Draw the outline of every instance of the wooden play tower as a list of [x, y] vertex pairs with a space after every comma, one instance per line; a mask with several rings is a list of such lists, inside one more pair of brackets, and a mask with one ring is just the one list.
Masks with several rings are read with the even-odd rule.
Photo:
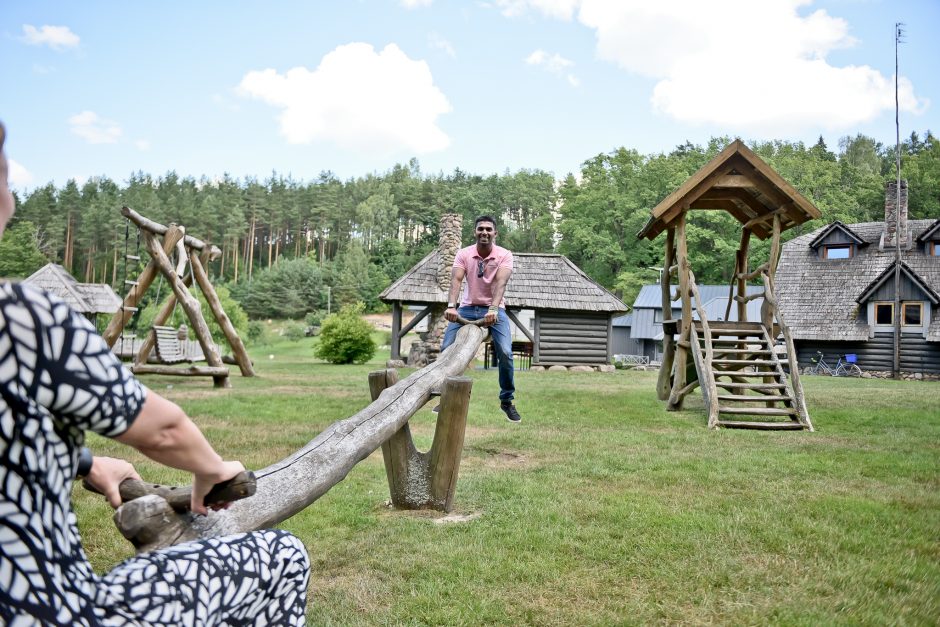
[[[664, 354], [658, 382], [658, 394], [670, 410], [680, 410], [686, 394], [701, 386], [710, 428], [727, 427], [762, 429], [813, 429], [800, 381], [794, 344], [775, 295], [774, 277], [781, 250], [781, 232], [820, 216], [819, 210], [737, 139], [656, 206], [638, 237], [652, 240], [666, 231], [662, 293]], [[689, 261], [687, 249], [687, 215], [692, 210], [724, 210], [742, 224], [740, 246], [737, 250], [724, 320], [708, 320]], [[772, 238], [768, 261], [754, 269], [748, 267], [748, 247], [752, 234], [762, 240]], [[760, 320], [747, 321], [747, 301], [763, 297]], [[781, 335], [786, 348], [786, 370], [773, 347]], [[747, 295], [747, 282], [759, 279], [763, 284], [763, 293]], [[673, 321], [671, 301], [681, 299], [682, 319]], [[678, 279], [678, 295], [672, 294], [672, 276]], [[729, 320], [733, 303], [737, 303], [736, 320]]]

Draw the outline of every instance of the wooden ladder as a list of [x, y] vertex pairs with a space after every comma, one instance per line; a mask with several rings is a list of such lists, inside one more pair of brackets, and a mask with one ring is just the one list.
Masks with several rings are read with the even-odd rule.
[[[789, 378], [773, 349], [774, 343], [768, 330], [763, 324], [755, 322], [707, 321], [706, 326], [697, 320], [692, 325], [690, 342], [704, 398], [709, 409], [709, 427], [717, 427], [774, 430], [793, 430], [810, 429], [808, 418], [802, 415], [802, 404], [797, 401]], [[709, 351], [713, 355], [709, 364], [705, 358]]]

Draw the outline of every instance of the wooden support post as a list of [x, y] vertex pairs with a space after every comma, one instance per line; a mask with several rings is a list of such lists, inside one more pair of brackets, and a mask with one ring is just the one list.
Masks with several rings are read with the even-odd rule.
[[428, 469], [431, 507], [436, 510], [449, 512], [452, 508], [466, 428], [467, 418], [472, 387], [472, 379], [464, 376], [446, 378], [444, 384], [432, 447], [429, 452], [429, 465]]
[[[414, 445], [408, 422], [381, 445], [393, 506], [405, 509], [433, 509], [446, 512], [452, 509], [466, 426], [466, 420], [472, 384], [471, 378], [460, 376], [450, 376], [444, 381], [435, 434], [431, 449], [426, 453], [419, 452]], [[397, 370], [388, 369], [369, 373], [369, 385], [373, 401], [377, 401], [382, 391], [398, 382]]]
[[[678, 272], [682, 305], [682, 313], [680, 341], [689, 339], [692, 320], [689, 280], [689, 267], [686, 232], [686, 216], [684, 212], [677, 220], [676, 234], [677, 244]], [[688, 348], [678, 347], [675, 362], [672, 390], [668, 400], [667, 411], [674, 411], [681, 410], [684, 396], [681, 392], [686, 386], [687, 377], [686, 370], [690, 353]]]
[[[147, 231], [143, 231], [143, 237], [149, 253], [159, 269], [168, 280], [176, 296], [187, 315], [205, 356], [209, 367], [224, 367], [213, 341], [207, 325], [201, 313], [201, 305], [189, 292], [175, 273], [167, 255], [157, 242], [155, 236]], [[227, 388], [231, 387], [231, 383], [227, 375], [213, 376], [214, 386]]]
[[400, 301], [394, 301], [392, 308], [391, 348], [390, 358], [393, 360], [401, 360], [401, 339], [400, 335], [402, 319], [402, 313], [403, 306]]
[[211, 312], [229, 343], [234, 358], [240, 369], [242, 376], [250, 377], [255, 375], [251, 362], [244, 345], [222, 306], [218, 296], [211, 283], [200, 256], [193, 250], [190, 254], [191, 273], [204, 295]]
[[[737, 254], [738, 282], [737, 280], [737, 296], [743, 298], [747, 296], [747, 287], [746, 280], [742, 276], [748, 274], [748, 251], [751, 232], [749, 228], [744, 228], [742, 232], [740, 244]], [[737, 311], [738, 313], [738, 321], [744, 322], [747, 321], [747, 306], [746, 302], [738, 301]]]
[[[664, 325], [663, 350], [663, 356], [657, 383], [657, 393], [660, 400], [665, 400], [669, 398], [672, 382], [672, 371], [676, 348], [675, 341], [671, 333], [666, 334]], [[672, 319], [670, 284], [671, 271], [662, 273], [661, 284], [661, 291], [663, 318], [664, 322]], [[667, 232], [665, 256], [663, 264], [665, 268], [672, 268], [675, 256], [675, 229], [671, 228]]]
[[[157, 276], [158, 270], [157, 262], [152, 258], [136, 280], [137, 284], [133, 286], [122, 302], [122, 306], [113, 316], [102, 336], [109, 347], [113, 347], [116, 340], [134, 313], [128, 308], [136, 308], [139, 304], [142, 297]], [[184, 231], [178, 227], [172, 226], [165, 231], [162, 249], [165, 257], [173, 249], [180, 238], [184, 237]]]
[[[177, 301], [175, 294], [171, 293], [166, 302], [157, 313], [152, 322], [153, 327], [164, 325], [169, 318], [175, 308]], [[155, 343], [153, 334], [147, 334], [144, 339], [135, 359], [135, 366], [147, 364], [149, 357], [153, 350]], [[192, 283], [192, 274], [184, 278], [183, 283], [188, 288]], [[172, 224], [172, 229], [177, 229], [181, 232], [184, 230]]]

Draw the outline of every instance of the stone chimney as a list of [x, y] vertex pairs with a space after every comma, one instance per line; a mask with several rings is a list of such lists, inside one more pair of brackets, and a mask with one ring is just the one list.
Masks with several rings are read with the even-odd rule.
[[903, 249], [911, 248], [911, 234], [908, 227], [908, 184], [906, 180], [901, 181], [900, 194], [897, 194], [897, 182], [893, 180], [886, 183], [885, 200], [885, 225], [879, 245], [880, 250], [894, 248], [896, 235], [900, 232], [900, 244]]
[[438, 247], [439, 259], [437, 273], [437, 281], [441, 290], [447, 292], [450, 287], [451, 272], [455, 256], [461, 245], [462, 215], [453, 213], [447, 213], [441, 216], [439, 227], [439, 243]]
[[[438, 287], [446, 294], [450, 290], [452, 268], [455, 256], [461, 245], [462, 215], [447, 212], [441, 217], [439, 225], [439, 234], [437, 278]], [[422, 367], [435, 361], [440, 353], [444, 330], [448, 323], [443, 314], [446, 308], [446, 303], [439, 303], [431, 306], [432, 310], [428, 317], [428, 331], [420, 334], [421, 341], [412, 342], [408, 358], [408, 365], [415, 367]]]

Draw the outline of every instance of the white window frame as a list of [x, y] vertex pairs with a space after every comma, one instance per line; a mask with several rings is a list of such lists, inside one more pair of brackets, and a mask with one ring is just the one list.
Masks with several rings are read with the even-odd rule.
[[[854, 244], [846, 244], [827, 244], [823, 245], [823, 258], [827, 260], [842, 260], [854, 258]], [[841, 250], [847, 250], [848, 254], [847, 257], [830, 257], [828, 252], [832, 249]]]

